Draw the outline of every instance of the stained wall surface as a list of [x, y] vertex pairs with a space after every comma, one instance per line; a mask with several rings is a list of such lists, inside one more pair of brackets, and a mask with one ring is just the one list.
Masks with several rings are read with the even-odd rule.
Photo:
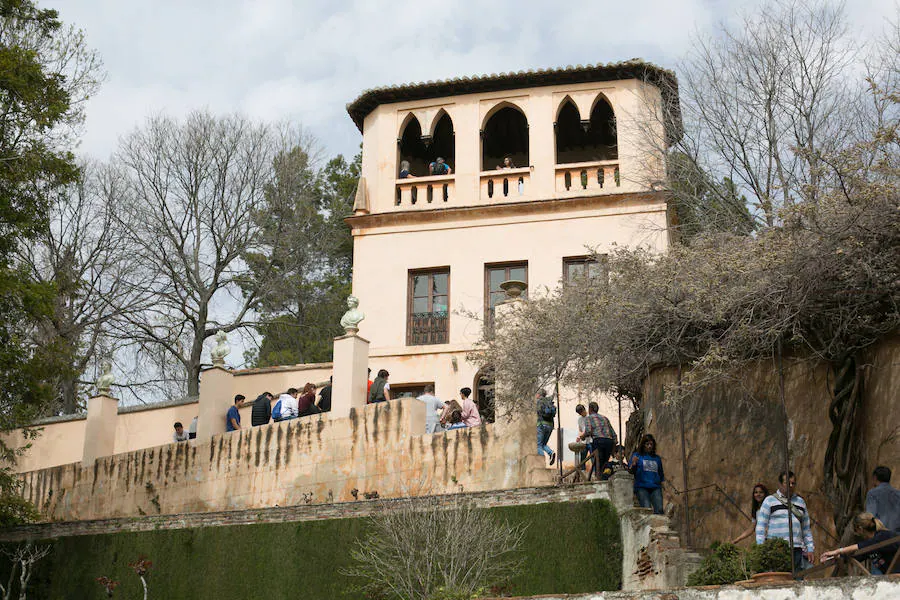
[[[779, 398], [777, 374], [770, 363], [760, 363], [741, 375], [739, 381], [711, 387], [684, 405], [689, 487], [702, 489], [688, 494], [694, 545], [704, 547], [716, 540], [730, 540], [738, 536], [751, 522], [712, 485], [718, 485], [748, 515], [751, 509], [751, 494], [754, 483], [761, 482], [774, 492], [783, 463], [783, 421]], [[824, 457], [832, 426], [828, 415], [832, 377], [825, 364], [786, 360], [785, 393], [789, 422], [792, 469], [796, 473], [798, 493], [807, 501], [811, 516], [821, 524], [812, 526], [817, 551], [838, 547], [839, 532], [834, 531], [833, 509], [824, 487]], [[864, 396], [861, 413], [864, 471], [861, 475], [868, 484], [875, 465], [888, 465], [896, 474], [900, 469], [900, 424], [896, 417], [900, 408], [900, 337], [886, 340], [865, 353], [861, 363], [868, 366], [863, 380]], [[684, 490], [678, 409], [663, 402], [663, 385], [676, 381], [674, 369], [653, 371], [645, 386], [644, 428], [655, 435], [668, 480], [679, 490]], [[683, 496], [672, 494], [669, 488], [666, 497], [682, 521]]]
[[314, 416], [213, 436], [211, 442], [171, 444], [97, 459], [91, 468], [75, 463], [24, 473], [24, 494], [51, 520], [77, 520], [150, 514], [196, 512], [349, 501], [377, 492], [379, 498], [512, 488], [550, 483], [553, 473], [535, 455], [533, 426], [528, 422], [500, 423], [424, 436], [425, 406], [414, 398], [367, 406], [344, 419]]

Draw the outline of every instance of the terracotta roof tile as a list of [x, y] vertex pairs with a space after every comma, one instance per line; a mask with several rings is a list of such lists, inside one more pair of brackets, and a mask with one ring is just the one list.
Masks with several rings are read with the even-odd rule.
[[408, 101], [444, 97], [482, 92], [511, 90], [530, 87], [628, 79], [635, 78], [645, 80], [659, 87], [663, 94], [667, 123], [671, 123], [668, 135], [671, 140], [681, 135], [681, 117], [678, 99], [677, 79], [674, 72], [636, 58], [625, 61], [605, 64], [568, 66], [560, 68], [529, 70], [477, 76], [463, 76], [451, 79], [385, 86], [366, 90], [347, 106], [347, 111], [361, 132], [364, 120], [378, 105]]

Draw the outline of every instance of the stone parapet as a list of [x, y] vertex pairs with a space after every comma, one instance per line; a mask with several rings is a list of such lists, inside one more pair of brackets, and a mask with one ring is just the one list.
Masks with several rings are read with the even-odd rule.
[[475, 428], [424, 435], [424, 410], [416, 399], [404, 399], [350, 410], [350, 417], [330, 419], [326, 413], [234, 432], [213, 434], [208, 441], [183, 442], [98, 458], [89, 466], [73, 463], [21, 474], [24, 496], [40, 509], [47, 520], [78, 520], [277, 507], [317, 503], [348, 502], [370, 496], [386, 498], [429, 495], [465, 491], [501, 490], [547, 484], [554, 480], [554, 473], [536, 458], [533, 427], [525, 422], [500, 422]]

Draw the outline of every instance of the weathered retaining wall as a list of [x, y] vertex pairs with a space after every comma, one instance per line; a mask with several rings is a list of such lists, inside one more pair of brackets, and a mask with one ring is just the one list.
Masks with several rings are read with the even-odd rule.
[[[738, 381], [711, 387], [684, 405], [689, 484], [691, 488], [717, 484], [736, 500], [745, 513], [750, 513], [752, 486], [761, 481], [773, 492], [783, 464], [783, 422], [778, 391], [778, 379], [772, 364], [765, 363], [748, 370]], [[836, 546], [831, 504], [823, 490], [825, 449], [832, 427], [828, 417], [831, 379], [826, 365], [795, 361], [785, 361], [786, 400], [791, 436], [792, 469], [797, 473], [798, 492], [808, 503], [812, 517], [823, 525], [812, 527], [818, 551]], [[887, 465], [900, 475], [900, 345], [900, 337], [894, 337], [869, 351], [866, 356], [865, 396], [862, 413], [867, 475], [877, 464]], [[680, 490], [684, 490], [678, 408], [664, 404], [664, 385], [675, 381], [675, 369], [653, 371], [645, 383], [644, 428], [656, 437], [668, 480]], [[731, 540], [750, 524], [714, 487], [688, 494], [694, 546], [704, 547], [715, 540]], [[682, 496], [666, 492], [666, 501], [673, 504], [676, 520], [681, 521]]]
[[773, 586], [746, 587], [738, 586], [710, 586], [703, 588], [690, 588], [659, 590], [655, 592], [603, 592], [584, 594], [565, 595], [553, 594], [530, 597], [515, 597], [524, 600], [531, 598], [546, 600], [741, 600], [844, 600], [850, 598], [854, 600], [893, 600], [900, 597], [900, 576], [895, 575], [887, 577], [858, 577], [824, 580]]
[[210, 443], [169, 444], [99, 459], [90, 468], [74, 463], [22, 474], [24, 496], [38, 506], [48, 520], [79, 520], [142, 515], [214, 511], [329, 502], [347, 502], [376, 491], [381, 498], [524, 487], [549, 483], [554, 474], [536, 454], [532, 422], [499, 423], [424, 436], [425, 405], [414, 399], [405, 399], [354, 410], [348, 419], [330, 419], [328, 415], [319, 415], [213, 436]]

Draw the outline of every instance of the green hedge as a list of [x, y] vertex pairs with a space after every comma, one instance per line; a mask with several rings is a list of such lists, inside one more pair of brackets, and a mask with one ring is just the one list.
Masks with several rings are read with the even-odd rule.
[[[351, 563], [350, 552], [355, 539], [365, 534], [367, 519], [340, 519], [297, 523], [267, 524], [71, 537], [52, 540], [53, 552], [41, 562], [29, 588], [29, 599], [106, 598], [96, 578], [104, 575], [121, 582], [114, 598], [141, 598], [140, 581], [127, 565], [143, 555], [153, 562], [149, 583], [151, 599], [243, 600], [247, 598], [282, 599], [322, 599], [359, 597], [352, 592], [353, 582], [339, 571]], [[621, 584], [621, 543], [617, 517], [611, 504], [604, 501], [547, 504], [486, 509], [496, 517], [514, 523], [528, 523], [523, 550], [525, 566], [504, 591], [521, 595], [618, 590]], [[5, 579], [9, 566], [5, 560], [0, 575]]]

